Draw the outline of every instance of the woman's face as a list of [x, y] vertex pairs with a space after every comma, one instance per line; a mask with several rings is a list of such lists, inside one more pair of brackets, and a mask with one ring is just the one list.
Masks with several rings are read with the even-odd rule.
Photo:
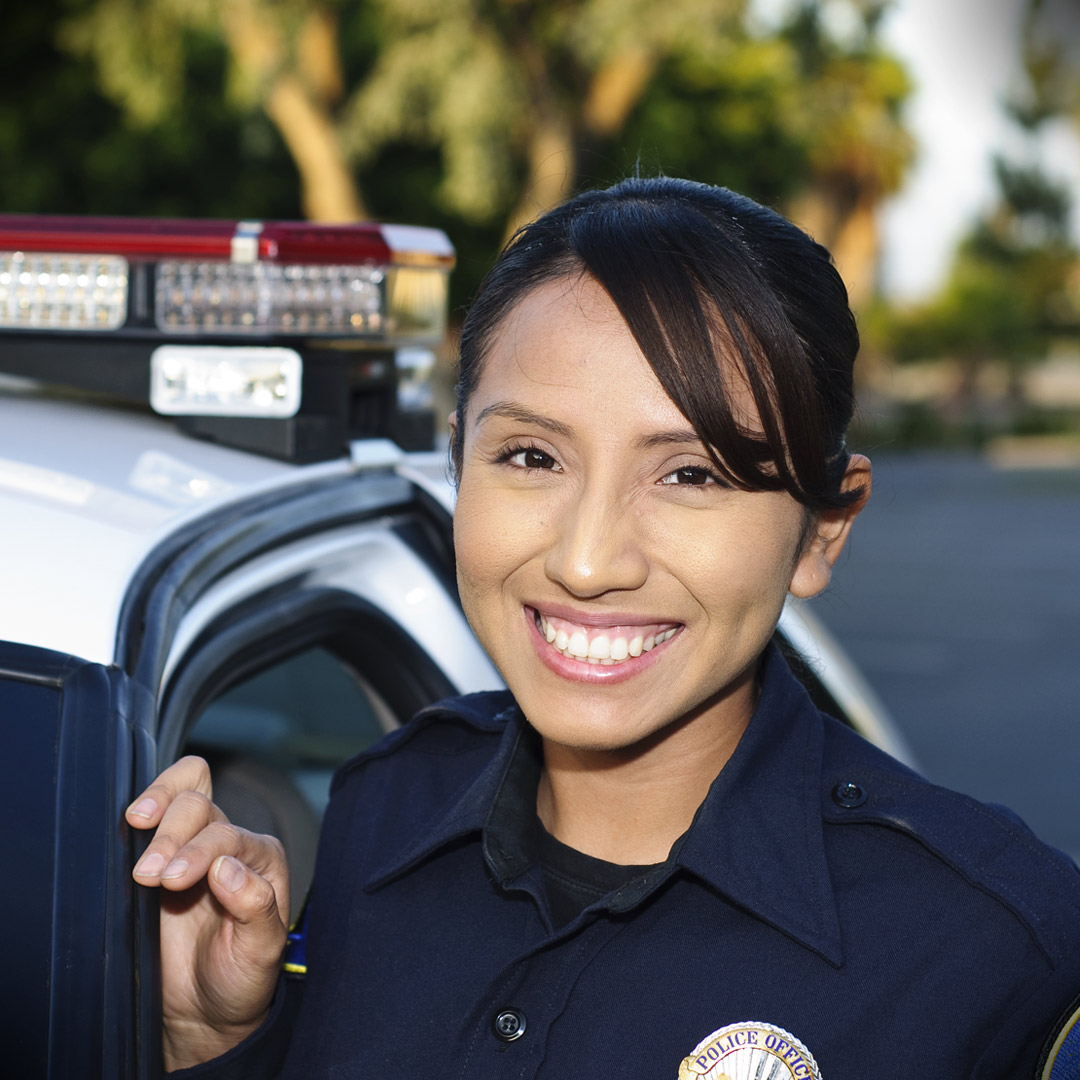
[[807, 597], [823, 589], [853, 513], [827, 520], [803, 543], [805, 511], [787, 492], [745, 492], [723, 484], [690, 424], [663, 390], [610, 298], [591, 277], [576, 277], [543, 285], [519, 302], [496, 332], [468, 407], [455, 525], [459, 588], [468, 619], [532, 724], [550, 741], [582, 749], [608, 750], [631, 747], [681, 722], [744, 725], [753, 709], [755, 662], [772, 634], [788, 590]]

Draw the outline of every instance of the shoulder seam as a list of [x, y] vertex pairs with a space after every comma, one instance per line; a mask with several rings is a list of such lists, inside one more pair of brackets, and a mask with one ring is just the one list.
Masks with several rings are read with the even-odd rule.
[[[930, 856], [960, 876], [971, 886], [1009, 910], [1027, 930], [1051, 967], [1057, 967], [1068, 954], [1061, 926], [1041, 915], [1005, 875], [989, 872], [959, 853], [950, 851], [901, 815], [864, 808], [849, 815], [826, 815], [827, 824], [851, 825], [862, 824], [876, 825], [902, 833], [926, 850]], [[1035, 863], [1040, 872], [1050, 871], [1055, 879], [1055, 888], [1051, 890], [1064, 920], [1069, 910], [1075, 919], [1080, 921], [1080, 877], [1070, 883], [1067, 867], [1033, 836], [1025, 834], [1023, 828], [995, 815], [983, 804], [970, 800], [981, 817], [995, 826], [1001, 840], [990, 857], [998, 860], [1015, 844]]]
[[[388, 733], [374, 745], [338, 766], [331, 783], [331, 793], [335, 792], [348, 776], [368, 763], [387, 757], [415, 739], [440, 721], [449, 721], [471, 729], [478, 735], [500, 736], [513, 710], [516, 706], [512, 704], [496, 712], [482, 724], [477, 722], [478, 718], [473, 711], [454, 708], [457, 701], [466, 699], [449, 699], [444, 702], [438, 702], [421, 710], [406, 723]], [[467, 695], [472, 699], [480, 695]]]

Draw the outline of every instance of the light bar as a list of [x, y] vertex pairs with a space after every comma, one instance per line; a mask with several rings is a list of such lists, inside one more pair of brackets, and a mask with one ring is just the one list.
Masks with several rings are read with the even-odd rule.
[[38, 254], [15, 251], [0, 251], [0, 327], [9, 328], [79, 330], [115, 330], [126, 320], [129, 276], [127, 260], [118, 256], [69, 253]]
[[170, 262], [158, 263], [155, 296], [155, 321], [160, 330], [182, 333], [271, 334], [378, 334], [382, 330], [384, 270], [380, 267], [354, 266], [281, 265], [272, 263]]
[[442, 231], [400, 226], [85, 218], [0, 215], [0, 326], [24, 329], [114, 330], [144, 323], [146, 316], [128, 314], [128, 282], [144, 264], [152, 265], [153, 322], [162, 335], [248, 337], [308, 336], [401, 343], [438, 341], [444, 335], [448, 274], [454, 263], [454, 252]]
[[158, 413], [169, 415], [187, 415], [286, 418], [296, 414], [300, 406], [302, 365], [300, 356], [293, 350], [279, 347], [169, 346], [158, 347], [151, 356], [151, 407]]

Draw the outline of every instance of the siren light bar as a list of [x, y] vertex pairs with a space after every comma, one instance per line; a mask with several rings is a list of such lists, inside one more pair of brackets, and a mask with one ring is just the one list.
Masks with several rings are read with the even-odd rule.
[[[298, 222], [244, 222], [0, 215], [0, 329], [107, 332], [150, 325], [164, 335], [258, 338], [292, 336], [370, 340], [389, 343], [433, 343], [444, 335], [448, 275], [454, 264], [454, 250], [442, 231], [417, 227], [369, 224], [327, 225]], [[135, 278], [145, 281], [152, 300], [147, 310], [140, 310]]]
[[434, 431], [431, 390], [435, 346], [445, 337], [449, 273], [455, 263], [454, 250], [442, 231], [412, 226], [15, 215], [0, 215], [0, 371], [149, 405], [194, 434], [291, 460], [315, 460], [340, 453], [351, 438], [392, 438], [407, 448], [429, 447]]

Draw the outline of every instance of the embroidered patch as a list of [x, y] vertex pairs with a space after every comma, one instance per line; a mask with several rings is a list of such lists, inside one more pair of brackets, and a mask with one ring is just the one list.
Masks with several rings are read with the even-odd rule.
[[306, 952], [306, 940], [308, 915], [306, 900], [296, 921], [289, 929], [285, 948], [282, 958], [282, 968], [287, 975], [293, 978], [303, 978], [307, 975]]
[[1046, 1056], [1045, 1064], [1039, 1075], [1039, 1080], [1077, 1080], [1080, 1076], [1080, 1008], [1076, 1008], [1065, 1020], [1057, 1031], [1049, 1050], [1044, 1052]]
[[680, 1063], [678, 1080], [744, 1080], [822, 1080], [817, 1064], [808, 1049], [794, 1036], [778, 1027], [757, 1021], [745, 1021], [726, 1026], [710, 1034]]

